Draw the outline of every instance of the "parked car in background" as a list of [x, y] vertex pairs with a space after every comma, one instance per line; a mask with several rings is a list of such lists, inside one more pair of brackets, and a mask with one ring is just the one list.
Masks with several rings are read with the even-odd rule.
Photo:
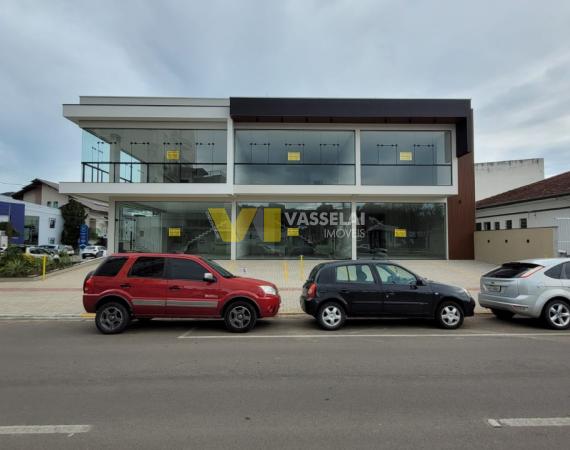
[[60, 256], [55, 252], [51, 250], [35, 246], [26, 246], [23, 250], [24, 254], [31, 256], [35, 258], [44, 258], [46, 255], [49, 259], [56, 260], [60, 259]]
[[223, 318], [228, 330], [235, 332], [247, 332], [254, 327], [258, 318], [275, 316], [278, 312], [281, 300], [276, 285], [265, 281], [235, 276], [213, 261], [193, 255], [177, 254], [158, 254], [131, 253], [114, 255], [105, 259], [94, 272], [87, 275], [83, 288], [83, 304], [87, 312], [96, 313], [95, 324], [103, 334], [114, 334], [122, 332], [129, 324], [132, 319], [150, 319], [155, 317], [172, 318]]
[[465, 317], [474, 315], [475, 301], [465, 289], [428, 280], [393, 262], [376, 260], [361, 260], [357, 262], [341, 261], [318, 264], [311, 272], [303, 287], [300, 303], [303, 311], [315, 317], [322, 328], [329, 330], [336, 330], [342, 327], [348, 317], [369, 317], [373, 316], [400, 317], [413, 317], [433, 319], [444, 329], [456, 329], [462, 325]]
[[107, 256], [107, 251], [105, 247], [101, 246], [86, 246], [85, 248], [80, 251], [81, 258], [84, 259], [91, 257], [95, 258]]
[[547, 326], [554, 329], [563, 330], [570, 328], [570, 258], [555, 258], [551, 259], [535, 259], [504, 263], [503, 265], [482, 276], [480, 282], [480, 293], [478, 299], [481, 306], [490, 309], [499, 319], [509, 319], [518, 314], [529, 317], [541, 318]]
[[56, 252], [61, 255], [61, 254], [65, 254], [69, 256], [73, 256], [75, 252], [72, 246], [60, 244], [43, 244], [45, 245], [41, 245], [38, 247], [42, 248]]

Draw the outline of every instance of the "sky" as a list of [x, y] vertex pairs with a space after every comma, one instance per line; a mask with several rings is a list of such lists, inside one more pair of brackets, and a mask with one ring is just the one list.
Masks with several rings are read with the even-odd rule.
[[570, 170], [570, 1], [527, 1], [349, 0], [255, 0], [57, 1], [0, 0], [0, 192], [16, 190], [35, 177], [56, 181], [81, 181], [81, 130], [61, 116], [63, 103], [78, 103], [80, 95], [221, 97], [240, 96], [346, 97], [367, 98], [470, 98], [475, 112], [475, 162], [544, 157], [546, 177]]

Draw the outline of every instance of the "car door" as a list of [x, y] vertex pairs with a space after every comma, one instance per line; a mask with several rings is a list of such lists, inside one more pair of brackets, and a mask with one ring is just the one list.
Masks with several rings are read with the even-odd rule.
[[218, 280], [210, 281], [206, 281], [204, 278], [205, 273], [209, 273], [210, 269], [206, 267], [194, 260], [182, 257], [172, 257], [167, 259], [167, 302], [166, 311], [169, 316], [180, 317], [213, 316], [217, 315], [220, 300], [223, 298], [224, 293]]
[[165, 257], [152, 257], [142, 256], [135, 259], [125, 279], [119, 281], [119, 289], [126, 293], [130, 298], [135, 315], [148, 316], [158, 316], [166, 314], [166, 290], [165, 267]]
[[351, 315], [378, 315], [382, 314], [382, 305], [383, 301], [381, 288], [379, 286], [371, 268], [368, 264], [347, 264], [334, 267], [333, 274], [337, 291], [347, 302], [349, 306]]
[[570, 294], [570, 262], [566, 262], [562, 271], [562, 283], [565, 289], [568, 293], [569, 296]]
[[389, 315], [406, 316], [419, 316], [427, 314], [429, 310], [429, 306], [433, 298], [433, 294], [428, 286], [424, 283], [418, 280], [416, 276], [399, 265], [392, 264], [378, 263], [375, 267], [382, 284], [384, 296], [383, 310], [385, 314]]

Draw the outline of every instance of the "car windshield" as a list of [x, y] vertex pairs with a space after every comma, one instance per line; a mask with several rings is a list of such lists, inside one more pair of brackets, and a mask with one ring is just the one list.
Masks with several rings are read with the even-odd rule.
[[218, 272], [222, 277], [227, 278], [232, 278], [236, 277], [232, 273], [225, 269], [221, 266], [213, 261], [209, 259], [201, 257], [201, 259]]

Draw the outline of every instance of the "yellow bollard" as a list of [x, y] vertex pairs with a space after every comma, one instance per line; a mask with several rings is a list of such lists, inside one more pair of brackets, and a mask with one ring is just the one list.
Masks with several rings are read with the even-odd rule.
[[285, 283], [289, 282], [288, 281], [288, 265], [287, 261], [284, 261], [283, 264], [283, 278]]
[[46, 278], [46, 273], [47, 257], [45, 254], [42, 259], [43, 259], [42, 264], [42, 280], [45, 280]]
[[300, 272], [299, 270], [300, 279], [301, 281], [305, 281], [304, 270], [304, 259], [303, 255], [300, 255]]

